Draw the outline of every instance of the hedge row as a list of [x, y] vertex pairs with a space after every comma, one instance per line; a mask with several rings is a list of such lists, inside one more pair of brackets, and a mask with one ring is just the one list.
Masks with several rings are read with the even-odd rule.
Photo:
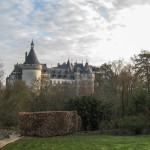
[[50, 111], [46, 112], [23, 112], [19, 113], [19, 122], [20, 132], [22, 136], [38, 136], [42, 137], [55, 136], [60, 136], [72, 133], [77, 132], [79, 127], [78, 118], [79, 118], [76, 111]]

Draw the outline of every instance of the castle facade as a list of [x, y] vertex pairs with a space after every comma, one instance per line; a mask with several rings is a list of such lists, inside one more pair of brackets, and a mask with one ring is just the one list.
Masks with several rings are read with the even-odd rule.
[[62, 63], [64, 64], [59, 64], [55, 67], [48, 68], [46, 64], [44, 64], [40, 63], [38, 59], [34, 49], [34, 44], [32, 40], [30, 52], [28, 54], [26, 51], [25, 56], [25, 60], [23, 64], [18, 64], [14, 65], [14, 69], [11, 73], [6, 79], [6, 84], [11, 84], [16, 80], [20, 80], [25, 81], [26, 85], [31, 86], [33, 82], [33, 79], [37, 79], [38, 80], [45, 76], [51, 77], [50, 78], [53, 85], [66, 83], [75, 84], [77, 85], [77, 87], [87, 91], [88, 92], [92, 93], [94, 90], [94, 82], [95, 76], [92, 70], [92, 68], [87, 61], [85, 64], [76, 62], [73, 64], [71, 63], [69, 59], [67, 60], [69, 61]]

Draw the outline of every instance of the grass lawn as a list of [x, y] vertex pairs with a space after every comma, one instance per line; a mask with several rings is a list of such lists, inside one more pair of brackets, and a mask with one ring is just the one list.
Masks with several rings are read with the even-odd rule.
[[76, 135], [74, 136], [55, 137], [47, 138], [36, 138], [26, 137], [14, 142], [7, 145], [2, 148], [0, 148], [0, 150], [150, 150], [150, 136], [142, 136], [144, 135], [138, 136], [118, 136], [98, 135], [84, 135], [82, 136]]

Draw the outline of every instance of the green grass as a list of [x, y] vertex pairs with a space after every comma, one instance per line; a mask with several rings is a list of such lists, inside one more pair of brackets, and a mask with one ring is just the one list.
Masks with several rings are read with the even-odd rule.
[[76, 136], [78, 135], [74, 136], [57, 137], [45, 138], [36, 138], [26, 137], [14, 142], [7, 145], [0, 149], [1, 150], [150, 150], [150, 136], [117, 136], [97, 135], [90, 135]]

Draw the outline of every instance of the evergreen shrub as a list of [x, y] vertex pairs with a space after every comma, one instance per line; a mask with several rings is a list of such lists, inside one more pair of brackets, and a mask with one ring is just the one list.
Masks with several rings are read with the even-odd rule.
[[69, 110], [73, 110], [79, 112], [77, 113], [81, 116], [82, 122], [82, 129], [85, 131], [89, 131], [98, 130], [99, 128], [99, 126], [102, 120], [110, 120], [111, 116], [111, 107], [107, 107], [110, 106], [107, 104], [103, 104], [101, 100], [97, 97], [93, 95], [89, 95], [91, 96], [86, 96], [76, 97], [71, 99], [66, 103], [66, 107], [65, 109]]

